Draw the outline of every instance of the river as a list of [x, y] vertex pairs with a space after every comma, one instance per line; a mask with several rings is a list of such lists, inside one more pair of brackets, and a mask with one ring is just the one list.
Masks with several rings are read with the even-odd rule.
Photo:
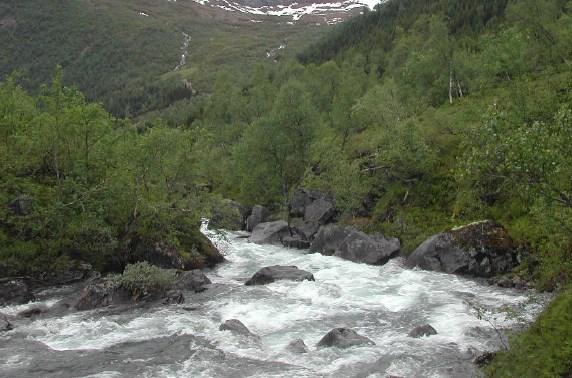
[[[239, 234], [228, 233], [225, 247], [227, 262], [206, 273], [214, 284], [205, 292], [187, 295], [185, 304], [117, 311], [105, 309], [41, 318], [25, 322], [13, 330], [0, 336], [0, 377], [342, 377], [470, 377], [479, 375], [471, 361], [478, 352], [502, 347], [495, 328], [515, 327], [517, 322], [499, 314], [479, 320], [475, 307], [497, 310], [506, 306], [519, 309], [522, 316], [531, 320], [542, 306], [528, 303], [528, 293], [490, 286], [485, 283], [452, 275], [404, 268], [402, 259], [394, 259], [382, 267], [358, 264], [340, 259], [274, 246], [250, 244]], [[270, 265], [293, 265], [313, 273], [316, 281], [293, 282], [281, 281], [264, 286], [245, 286], [244, 282], [261, 267]], [[349, 327], [374, 341], [377, 345], [340, 349], [334, 348], [318, 349], [314, 346], [329, 330], [336, 327]], [[240, 319], [252, 332], [261, 336], [259, 341], [218, 330], [220, 323], [231, 318]], [[406, 336], [410, 329], [428, 323], [438, 331], [437, 335], [417, 339]], [[51, 306], [65, 294], [66, 288], [44, 291], [40, 296], [47, 306]], [[285, 349], [289, 341], [302, 338], [310, 349], [309, 353], [295, 354]], [[0, 308], [0, 313], [13, 315], [30, 305]], [[206, 231], [212, 239], [218, 236]]]

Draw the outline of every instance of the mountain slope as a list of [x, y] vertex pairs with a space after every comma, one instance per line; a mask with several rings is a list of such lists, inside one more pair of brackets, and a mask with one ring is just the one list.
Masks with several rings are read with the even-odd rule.
[[[265, 53], [287, 41], [288, 47], [280, 55], [288, 54], [316, 39], [328, 27], [309, 22], [288, 23], [284, 18], [250, 15], [201, 5], [193, 1], [115, 0], [90, 1], [86, 0], [38, 0], [26, 1], [8, 0], [0, 4], [0, 45], [4, 46], [0, 54], [0, 77], [18, 69], [28, 81], [28, 88], [34, 88], [51, 77], [57, 64], [63, 65], [65, 83], [78, 85], [89, 98], [101, 101], [115, 114], [139, 114], [152, 109], [163, 107], [181, 98], [188, 98], [193, 92], [209, 89], [216, 70], [227, 69], [232, 71], [249, 69], [254, 63], [269, 63]], [[184, 52], [185, 35], [189, 36], [189, 48]], [[179, 67], [182, 54], [188, 54], [184, 65]]]

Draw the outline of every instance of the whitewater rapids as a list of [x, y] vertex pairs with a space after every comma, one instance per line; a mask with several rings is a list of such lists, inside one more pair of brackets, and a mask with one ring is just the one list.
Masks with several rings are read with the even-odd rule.
[[[495, 319], [479, 319], [474, 308], [499, 309], [506, 306], [519, 309], [521, 315], [530, 320], [540, 311], [540, 304], [528, 304], [527, 294], [448, 274], [406, 269], [398, 258], [381, 267], [354, 263], [337, 258], [274, 246], [251, 244], [239, 234], [228, 233], [225, 248], [228, 262], [206, 273], [213, 282], [213, 286], [203, 293], [186, 295], [185, 304], [133, 309], [117, 313], [107, 309], [73, 313], [60, 317], [48, 317], [26, 322], [0, 337], [0, 377], [341, 377], [471, 377], [479, 374], [471, 362], [478, 352], [502, 347], [495, 328], [514, 328], [518, 322], [497, 314]], [[316, 281], [292, 282], [280, 281], [264, 286], [245, 286], [244, 282], [262, 267], [270, 265], [293, 265], [313, 273]], [[314, 346], [329, 330], [338, 327], [350, 327], [377, 344], [346, 349], [328, 348], [319, 350]], [[232, 318], [238, 319], [261, 338], [259, 343], [218, 329], [221, 323]], [[415, 339], [406, 334], [415, 327], [429, 323], [438, 331], [438, 335]], [[310, 349], [309, 353], [295, 354], [286, 350], [287, 343], [298, 338], [303, 339]], [[43, 293], [44, 304], [52, 305], [63, 295], [61, 289]], [[0, 312], [12, 316], [30, 305], [0, 308]], [[203, 229], [212, 239], [218, 235]]]

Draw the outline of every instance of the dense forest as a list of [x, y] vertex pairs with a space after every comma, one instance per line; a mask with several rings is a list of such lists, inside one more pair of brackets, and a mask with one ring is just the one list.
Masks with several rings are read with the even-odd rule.
[[572, 0], [492, 0], [488, 1], [404, 0], [390, 2], [336, 27], [328, 36], [299, 54], [298, 59], [257, 66], [250, 75], [219, 74], [209, 97], [196, 102], [185, 100], [136, 121], [111, 117], [101, 105], [89, 103], [77, 90], [63, 86], [61, 69], [38, 95], [29, 95], [19, 86], [19, 76], [7, 76], [0, 86], [1, 162], [0, 200], [11, 205], [0, 209], [0, 266], [3, 272], [31, 275], [81, 259], [109, 271], [125, 265], [135, 239], [157, 240], [185, 250], [197, 266], [209, 261], [209, 251], [202, 246], [196, 224], [224, 197], [250, 205], [261, 203], [278, 212], [285, 211], [290, 194], [301, 186], [330, 193], [341, 211], [340, 219], [361, 229], [399, 237], [406, 252], [410, 252], [428, 236], [452, 226], [483, 219], [499, 220], [529, 252], [516, 273], [541, 288], [561, 295], [530, 330], [514, 338], [511, 351], [499, 354], [487, 370], [491, 376], [567, 376], [572, 370], [570, 311], [572, 272]]

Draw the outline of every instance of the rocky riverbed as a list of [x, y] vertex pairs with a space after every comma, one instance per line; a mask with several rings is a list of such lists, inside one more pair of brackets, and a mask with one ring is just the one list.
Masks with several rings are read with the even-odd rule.
[[[506, 318], [499, 309], [509, 307], [518, 311], [522, 319], [532, 319], [542, 307], [539, 302], [528, 303], [528, 292], [501, 288], [482, 282], [445, 273], [409, 269], [401, 258], [393, 259], [383, 266], [361, 264], [335, 257], [277, 246], [252, 244], [239, 233], [228, 233], [226, 245], [227, 262], [206, 273], [212, 283], [202, 292], [184, 292], [185, 303], [108, 307], [91, 311], [71, 312], [50, 311], [59, 299], [78, 289], [70, 286], [36, 293], [39, 303], [0, 308], [15, 329], [0, 333], [0, 376], [13, 377], [382, 377], [390, 376], [417, 377], [470, 377], [478, 373], [473, 361], [482, 352], [503, 347], [497, 330], [520, 326], [519, 321]], [[284, 277], [262, 285], [244, 285], [257, 271], [266, 266], [294, 266], [312, 275], [314, 281], [287, 270]], [[249, 332], [236, 332], [220, 325], [230, 319], [238, 319]], [[430, 324], [438, 334], [422, 333], [420, 337], [412, 337], [414, 328]], [[17, 314], [39, 304], [47, 311], [27, 317]], [[493, 311], [491, 317], [480, 316], [476, 308]], [[350, 329], [335, 332], [321, 341], [332, 330], [338, 328]], [[221, 236], [202, 228], [212, 238]], [[323, 347], [332, 342], [338, 346]], [[366, 340], [357, 344], [353, 340]]]

